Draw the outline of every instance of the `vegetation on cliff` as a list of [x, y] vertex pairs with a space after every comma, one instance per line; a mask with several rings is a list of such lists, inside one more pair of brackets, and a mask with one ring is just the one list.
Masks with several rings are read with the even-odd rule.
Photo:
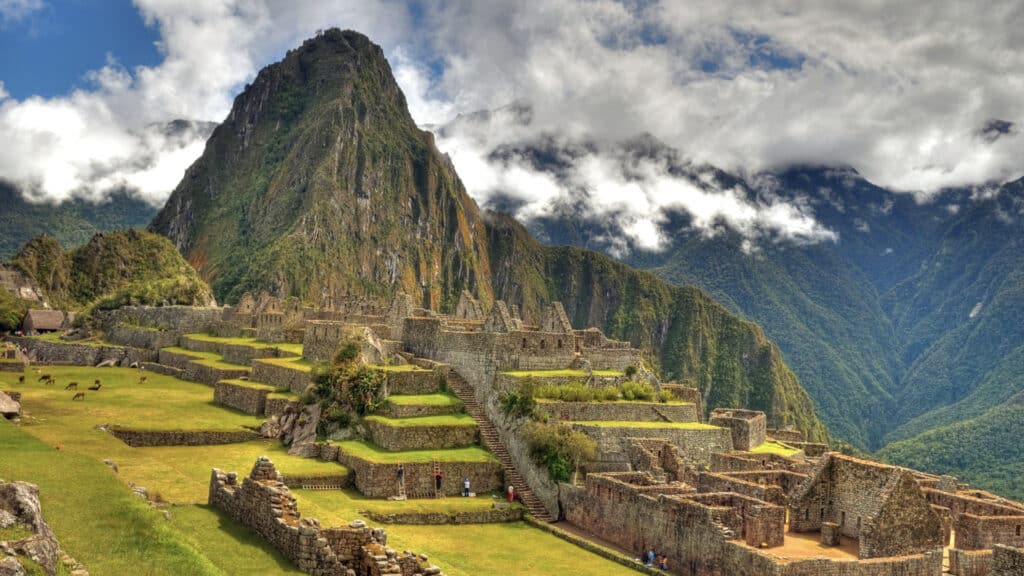
[[88, 243], [67, 253], [56, 240], [47, 236], [34, 237], [12, 260], [11, 266], [22, 273], [45, 294], [53, 307], [85, 310], [114, 308], [128, 304], [188, 304], [205, 305], [212, 301], [211, 292], [192, 267], [185, 262], [167, 239], [151, 233], [130, 230], [96, 235]]

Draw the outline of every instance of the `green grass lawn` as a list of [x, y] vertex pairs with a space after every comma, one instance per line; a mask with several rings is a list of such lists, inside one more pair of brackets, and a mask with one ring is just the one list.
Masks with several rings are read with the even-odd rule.
[[307, 373], [311, 372], [315, 364], [314, 362], [308, 359], [296, 357], [291, 357], [287, 358], [261, 358], [254, 361], [301, 371]]
[[786, 457], [791, 457], [801, 452], [800, 450], [778, 442], [773, 440], [769, 440], [752, 449], [751, 452], [760, 453], [776, 454]]
[[612, 370], [594, 370], [589, 374], [583, 370], [567, 369], [562, 369], [558, 370], [542, 370], [520, 371], [509, 371], [501, 372], [501, 374], [519, 378], [529, 377], [540, 378], [569, 377], [579, 377], [583, 378], [591, 375], [599, 377], [615, 377], [622, 376], [623, 372]]
[[273, 343], [260, 341], [254, 338], [246, 337], [219, 337], [203, 333], [194, 333], [184, 335], [192, 340], [217, 343], [248, 346], [259, 349], [275, 348], [289, 354], [293, 354], [297, 356], [302, 356], [303, 348], [301, 343]]
[[462, 402], [456, 397], [449, 394], [437, 393], [435, 394], [413, 395], [391, 395], [387, 397], [388, 402], [398, 405], [405, 406], [448, 406], [452, 407], [461, 406]]
[[657, 422], [635, 421], [575, 421], [571, 423], [587, 426], [610, 428], [640, 428], [663, 429], [684, 429], [705, 430], [718, 429], [719, 427], [697, 422]]
[[[497, 499], [490, 494], [479, 495], [473, 498], [453, 497], [438, 499], [412, 499], [403, 501], [369, 498], [352, 489], [344, 490], [293, 490], [303, 515], [316, 518], [324, 522], [328, 520], [334, 525], [358, 518], [370, 521], [367, 512], [382, 513], [398, 513], [402, 512], [425, 513], [439, 512], [449, 514], [465, 512], [479, 512], [491, 509], [495, 501], [501, 501], [499, 494]], [[515, 507], [522, 507], [517, 502]]]
[[391, 452], [369, 442], [354, 440], [337, 443], [342, 451], [352, 455], [372, 462], [383, 463], [418, 463], [431, 462], [435, 459], [442, 462], [491, 462], [496, 460], [492, 454], [478, 446], [450, 449]]
[[[596, 399], [587, 402], [610, 404], [639, 404], [661, 406], [670, 405], [674, 406], [687, 405], [693, 405], [693, 402], [688, 402], [676, 400], [671, 400], [667, 402], [634, 400], [606, 400]], [[575, 402], [569, 401], [545, 398], [534, 398], [537, 404], [564, 402]]]
[[452, 415], [446, 415], [428, 416], [408, 418], [389, 418], [375, 415], [367, 416], [364, 420], [389, 426], [401, 428], [407, 428], [427, 426], [448, 426], [450, 427], [477, 426], [476, 422], [472, 417], [467, 414], [456, 414]]

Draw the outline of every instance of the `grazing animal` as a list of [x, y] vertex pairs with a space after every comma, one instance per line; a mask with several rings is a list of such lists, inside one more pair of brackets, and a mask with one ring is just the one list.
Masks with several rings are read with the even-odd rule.
[[48, 374], [42, 374], [38, 380], [39, 381], [45, 381], [52, 380], [52, 375]]
[[99, 385], [101, 384], [101, 380], [100, 379], [96, 379], [94, 382], [94, 385]]
[[78, 383], [76, 382], [71, 382], [65, 386], [65, 390], [76, 390], [78, 387]]
[[24, 375], [20, 375], [22, 376], [19, 376], [19, 381], [18, 379], [19, 384], [23, 384], [25, 380], [25, 379]]
[[145, 376], [141, 376], [139, 379], [139, 384], [144, 383], [147, 381], [147, 377]]
[[77, 392], [74, 396], [72, 400], [80, 400], [78, 399], [84, 400], [85, 396], [85, 392]]
[[88, 389], [93, 391], [97, 391], [101, 389], [102, 384], [98, 382], [92, 386], [91, 385]]

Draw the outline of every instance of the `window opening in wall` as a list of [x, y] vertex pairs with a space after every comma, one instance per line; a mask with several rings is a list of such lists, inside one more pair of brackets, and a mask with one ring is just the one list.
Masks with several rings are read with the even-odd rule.
[[820, 510], [819, 517], [819, 519], [823, 520], [824, 518], [825, 509], [823, 506]]
[[541, 340], [540, 343], [540, 347], [541, 349], [545, 349], [546, 342], [544, 341], [546, 340]]
[[857, 529], [860, 530], [861, 526], [861, 517], [858, 517], [857, 520]]
[[845, 526], [845, 521], [846, 515], [845, 511], [843, 512], [841, 512], [841, 525], [844, 526]]
[[805, 509], [805, 520], [809, 520], [809, 509]]
[[524, 338], [522, 340], [522, 348], [525, 349], [527, 348], [527, 340], [528, 339]]
[[1017, 527], [1016, 525], [1016, 536], [1020, 537], [1022, 533], [1022, 528], [1019, 524]]
[[557, 342], [557, 347], [558, 349], [562, 349], [563, 347], [563, 343], [561, 339], [558, 339]]

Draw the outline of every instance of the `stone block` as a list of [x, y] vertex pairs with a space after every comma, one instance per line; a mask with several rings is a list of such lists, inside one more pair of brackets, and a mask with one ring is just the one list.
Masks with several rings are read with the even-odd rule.
[[821, 543], [825, 546], [838, 546], [840, 543], [840, 535], [841, 533], [838, 524], [831, 522], [823, 522], [821, 526]]

